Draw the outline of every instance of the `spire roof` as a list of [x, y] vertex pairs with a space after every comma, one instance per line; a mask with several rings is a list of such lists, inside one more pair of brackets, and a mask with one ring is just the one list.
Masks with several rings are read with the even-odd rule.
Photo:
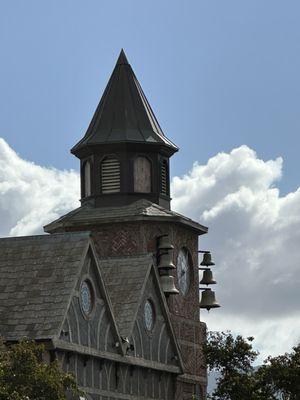
[[115, 65], [129, 65], [129, 63], [125, 54], [124, 50], [122, 48], [121, 51], [117, 61], [117, 64]]
[[80, 149], [86, 146], [113, 143], [120, 143], [129, 142], [158, 144], [168, 146], [173, 153], [178, 150], [177, 146], [170, 141], [164, 134], [140, 85], [128, 61], [123, 49], [122, 49], [114, 69], [87, 131], [84, 137], [75, 145], [71, 151], [75, 153]]

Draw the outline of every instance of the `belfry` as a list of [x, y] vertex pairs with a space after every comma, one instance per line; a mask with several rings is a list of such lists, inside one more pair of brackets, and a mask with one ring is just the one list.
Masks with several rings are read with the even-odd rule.
[[145, 199], [169, 209], [170, 205], [169, 180], [169, 158], [178, 149], [163, 133], [137, 79], [122, 50], [107, 86], [85, 135], [70, 151], [81, 160], [82, 204], [87, 202], [92, 203], [95, 207], [111, 205], [118, 206], [130, 204], [140, 199]]
[[[86, 133], [70, 152], [80, 159], [81, 193], [81, 206], [45, 226], [46, 235], [6, 239], [0, 239], [0, 285], [10, 284], [4, 279], [12, 279], [24, 296], [15, 296], [4, 290], [10, 309], [9, 325], [0, 313], [0, 333], [9, 341], [27, 337], [45, 342], [48, 351], [59, 360], [63, 369], [74, 373], [87, 400], [151, 400], [206, 399], [207, 374], [202, 349], [207, 327], [199, 319], [199, 304], [198, 236], [207, 233], [206, 227], [171, 210], [170, 179], [170, 157], [179, 149], [164, 134], [134, 73], [122, 50]], [[6, 278], [1, 273], [14, 260], [14, 274]], [[24, 272], [28, 267], [30, 277], [30, 281], [24, 279]]]

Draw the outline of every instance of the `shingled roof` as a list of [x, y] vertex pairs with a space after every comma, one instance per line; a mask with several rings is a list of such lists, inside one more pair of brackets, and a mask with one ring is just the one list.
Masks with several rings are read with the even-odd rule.
[[122, 50], [112, 74], [91, 122], [85, 135], [73, 148], [71, 151], [75, 155], [78, 150], [86, 146], [113, 143], [146, 143], [163, 145], [168, 147], [173, 153], [178, 150], [177, 146], [170, 141], [164, 134], [140, 85], [127, 59], [123, 50]]
[[25, 337], [37, 339], [49, 339], [57, 334], [67, 308], [69, 299], [77, 279], [78, 270], [82, 263], [84, 254], [89, 242], [89, 232], [85, 233], [70, 233], [0, 239], [0, 335], [7, 340], [15, 340]]
[[206, 233], [208, 229], [204, 226], [180, 214], [162, 207], [147, 200], [142, 199], [128, 205], [116, 207], [101, 207], [97, 208], [87, 204], [76, 209], [54, 221], [44, 227], [45, 232], [58, 232], [63, 229], [68, 228], [73, 228], [77, 226], [86, 226], [93, 225], [116, 222], [120, 222], [140, 220], [165, 221], [170, 221], [188, 226], [196, 230], [198, 234], [202, 234]]
[[103, 269], [106, 287], [113, 307], [113, 313], [116, 320], [117, 326], [122, 337], [129, 337], [133, 328], [136, 314], [139, 304], [144, 286], [147, 277], [153, 261], [152, 255], [146, 253], [146, 255], [122, 257], [123, 258], [113, 258], [100, 260], [100, 264]]

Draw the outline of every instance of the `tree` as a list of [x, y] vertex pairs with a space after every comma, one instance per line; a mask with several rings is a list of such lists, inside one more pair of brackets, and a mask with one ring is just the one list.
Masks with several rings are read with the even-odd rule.
[[217, 387], [211, 397], [212, 399], [235, 400], [260, 400], [260, 397], [254, 396], [256, 383], [254, 377], [252, 364], [255, 360], [258, 354], [252, 348], [253, 337], [245, 339], [240, 336], [234, 338], [232, 334], [221, 332], [210, 332], [204, 350], [209, 369], [218, 371], [220, 375], [217, 381]]
[[0, 344], [0, 400], [66, 400], [66, 392], [68, 391], [73, 394], [79, 393], [74, 377], [70, 374], [62, 372], [57, 361], [47, 363], [43, 361], [43, 355], [45, 352], [44, 346], [30, 341], [24, 340], [9, 347], [4, 346], [2, 341]]
[[217, 381], [217, 387], [209, 398], [215, 400], [276, 400], [280, 399], [285, 400], [300, 400], [300, 344], [293, 349], [292, 353], [276, 357], [268, 357], [262, 366], [254, 368], [253, 364], [259, 354], [252, 347], [253, 337], [249, 337], [245, 339], [241, 336], [234, 337], [230, 332], [212, 332], [209, 333], [207, 342], [204, 347], [204, 351], [209, 369], [218, 371], [220, 375]]
[[268, 357], [266, 360], [264, 365], [257, 370], [257, 379], [265, 390], [271, 393], [276, 393], [276, 399], [289, 400], [300, 400], [300, 343], [295, 347], [294, 347], [291, 353], [287, 353], [276, 357]]

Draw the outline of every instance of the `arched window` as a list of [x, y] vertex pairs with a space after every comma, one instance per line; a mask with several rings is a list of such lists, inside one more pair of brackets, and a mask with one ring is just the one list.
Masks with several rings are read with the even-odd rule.
[[91, 194], [91, 166], [89, 161], [86, 161], [84, 164], [83, 168], [84, 186], [84, 190], [83, 197], [89, 197]]
[[162, 194], [167, 195], [169, 194], [168, 177], [168, 164], [166, 160], [163, 160], [161, 164], [161, 181], [160, 190]]
[[120, 192], [120, 163], [117, 158], [113, 156], [109, 156], [104, 159], [101, 164], [101, 190], [103, 194]]
[[134, 192], [146, 193], [150, 193], [151, 191], [151, 163], [148, 159], [148, 158], [142, 156], [138, 156], [134, 161]]

